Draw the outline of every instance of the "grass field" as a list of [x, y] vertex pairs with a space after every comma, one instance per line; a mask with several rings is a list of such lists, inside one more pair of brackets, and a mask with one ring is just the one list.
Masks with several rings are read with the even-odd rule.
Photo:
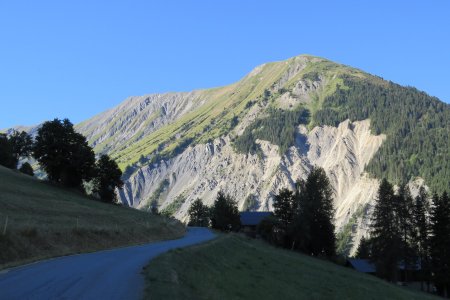
[[147, 213], [133, 209], [110, 204], [106, 204], [87, 198], [78, 192], [64, 189], [8, 169], [0, 167], [0, 269], [11, 266], [46, 258], [64, 255], [143, 243], [152, 241], [177, 238], [183, 235], [185, 230], [184, 226], [176, 220], [151, 215]]
[[373, 276], [367, 275], [324, 261], [270, 246], [260, 241], [252, 240], [236, 235], [225, 235], [209, 243], [182, 249], [178, 249], [165, 254], [152, 261], [145, 269], [146, 284], [145, 299], [308, 299], [439, 299], [434, 297], [390, 284]]

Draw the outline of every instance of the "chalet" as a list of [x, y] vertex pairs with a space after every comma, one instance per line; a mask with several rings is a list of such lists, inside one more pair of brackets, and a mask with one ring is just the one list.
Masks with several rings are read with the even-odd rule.
[[257, 227], [260, 222], [264, 219], [272, 215], [272, 212], [241, 212], [240, 214], [241, 228], [241, 232], [243, 232], [250, 236], [256, 236]]

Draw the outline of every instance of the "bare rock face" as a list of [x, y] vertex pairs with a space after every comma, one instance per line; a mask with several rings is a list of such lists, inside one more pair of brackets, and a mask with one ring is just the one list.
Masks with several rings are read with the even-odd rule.
[[195, 91], [187, 93], [175, 93], [153, 94], [128, 98], [118, 106], [77, 125], [76, 130], [86, 136], [91, 146], [99, 153], [110, 153], [118, 150], [125, 144], [131, 141], [135, 142], [140, 140], [148, 134], [172, 122], [183, 115], [193, 110], [203, 103], [199, 91]]
[[181, 154], [170, 160], [143, 167], [129, 179], [120, 195], [124, 202], [134, 207], [143, 208], [150, 206], [148, 202], [165, 181], [167, 185], [165, 192], [158, 195], [160, 209], [164, 209], [182, 195], [184, 200], [174, 216], [185, 221], [190, 203], [198, 197], [206, 204], [211, 206], [219, 190], [229, 193], [237, 200], [240, 209], [246, 209], [248, 198], [256, 199], [257, 205], [252, 208], [260, 211], [272, 210], [272, 199], [281, 187], [293, 188], [296, 180], [300, 178], [305, 178], [314, 165], [323, 167], [329, 177], [335, 193], [336, 220], [337, 230], [346, 224], [357, 208], [373, 201], [378, 187], [378, 180], [370, 178], [364, 174], [364, 168], [381, 145], [385, 137], [382, 135], [376, 136], [370, 133], [370, 120], [351, 122], [347, 120], [336, 127], [325, 126], [317, 127], [308, 132], [304, 126], [298, 127], [296, 145], [292, 146], [285, 155], [280, 156], [277, 146], [265, 141], [258, 141], [263, 152], [263, 156], [239, 154], [234, 151], [229, 136], [219, 138], [210, 143], [198, 145], [188, 148]]

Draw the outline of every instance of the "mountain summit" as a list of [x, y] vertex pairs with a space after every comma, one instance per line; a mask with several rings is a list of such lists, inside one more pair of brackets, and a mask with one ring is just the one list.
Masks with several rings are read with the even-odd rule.
[[[359, 70], [318, 57], [302, 55], [284, 61], [269, 63], [258, 66], [238, 82], [227, 86], [181, 93], [154, 94], [128, 98], [118, 106], [77, 125], [77, 130], [86, 136], [96, 152], [110, 154], [125, 172], [125, 186], [120, 195], [122, 202], [137, 208], [146, 209], [156, 203], [163, 212], [184, 220], [191, 202], [198, 197], [209, 205], [221, 189], [235, 197], [241, 210], [272, 210], [272, 196], [282, 187], [293, 188], [297, 179], [306, 177], [313, 165], [325, 168], [334, 188], [337, 229], [342, 230], [349, 221], [363, 229], [378, 187], [378, 180], [385, 177], [397, 183], [425, 184], [439, 192], [450, 184], [450, 151], [449, 140], [450, 122], [450, 106], [414, 88], [400, 86]], [[358, 239], [364, 230], [356, 230], [354, 238]]]

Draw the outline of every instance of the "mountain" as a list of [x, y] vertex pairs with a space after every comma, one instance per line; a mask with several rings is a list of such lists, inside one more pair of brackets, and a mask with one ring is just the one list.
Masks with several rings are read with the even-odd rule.
[[305, 178], [314, 164], [323, 167], [329, 176], [335, 192], [336, 222], [341, 241], [341, 250], [355, 248], [361, 235], [365, 232], [380, 179], [384, 177], [395, 183], [408, 182], [415, 187], [425, 184], [432, 190], [440, 192], [450, 186], [450, 106], [414, 88], [401, 86], [365, 72], [318, 57], [302, 55], [284, 61], [269, 63], [257, 67], [238, 82], [224, 87], [181, 93], [155, 94], [128, 98], [118, 106], [77, 125], [76, 129], [87, 137], [96, 152], [110, 154], [124, 171], [125, 187], [120, 193], [121, 202], [145, 210], [155, 201], [161, 210], [184, 221], [191, 202], [199, 197], [207, 204], [211, 204], [220, 189], [235, 197], [241, 210], [272, 210], [272, 197], [282, 187], [293, 188], [296, 179]]

